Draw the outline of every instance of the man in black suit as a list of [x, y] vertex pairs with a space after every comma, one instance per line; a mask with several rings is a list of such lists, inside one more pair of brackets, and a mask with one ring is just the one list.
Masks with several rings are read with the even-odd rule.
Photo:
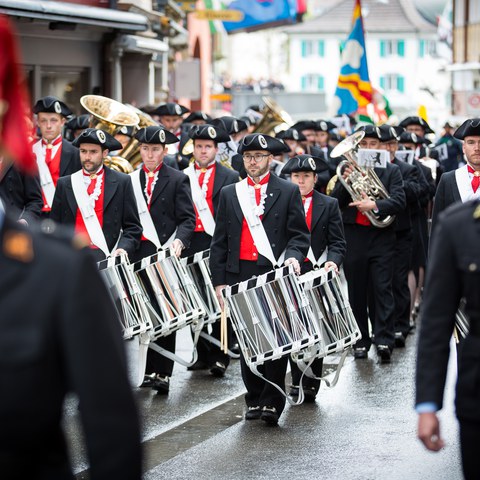
[[[127, 175], [104, 167], [103, 162], [109, 151], [120, 149], [120, 143], [107, 133], [89, 127], [74, 141], [74, 145], [79, 147], [82, 170], [59, 180], [57, 186], [50, 216], [51, 220], [68, 226], [78, 234], [83, 234], [91, 245], [91, 253], [97, 261], [103, 260], [112, 253], [116, 255], [123, 253], [132, 255], [139, 247], [142, 230], [130, 179]], [[78, 184], [78, 191], [74, 188]]]
[[[310, 237], [298, 187], [271, 174], [269, 170], [274, 155], [287, 150], [284, 143], [267, 135], [257, 134], [249, 134], [244, 137], [239, 145], [239, 153], [243, 155], [244, 163], [248, 178], [244, 180], [249, 196], [244, 200], [249, 201], [255, 216], [261, 221], [274, 257], [278, 260], [284, 251], [286, 265], [292, 264], [296, 272], [300, 274], [300, 265], [304, 260], [310, 244]], [[219, 300], [223, 305], [221, 290], [227, 285], [232, 285], [272, 270], [272, 261], [260, 253], [260, 249], [265, 253], [262, 245], [258, 250], [242, 211], [237, 194], [236, 185], [230, 185], [221, 190], [215, 230], [210, 251], [210, 264], [213, 284], [216, 289]], [[241, 360], [242, 377], [247, 389], [245, 400], [248, 407], [247, 420], [260, 418], [270, 424], [276, 424], [285, 406], [285, 398], [277, 389], [254, 374], [248, 367], [242, 355]], [[288, 361], [286, 356], [277, 360], [265, 362], [259, 369], [267, 379], [284, 390], [286, 369]]]
[[[344, 263], [345, 274], [347, 279], [351, 306], [363, 337], [355, 344], [354, 355], [355, 359], [367, 358], [372, 341], [370, 337], [368, 308], [369, 292], [374, 296], [375, 312], [373, 330], [378, 355], [382, 363], [389, 363], [395, 339], [394, 312], [394, 303], [392, 290], [393, 270], [393, 255], [395, 243], [395, 232], [393, 223], [385, 227], [375, 227], [364, 213], [371, 212], [379, 221], [389, 215], [398, 215], [405, 207], [405, 195], [399, 166], [387, 163], [385, 168], [374, 168], [375, 172], [388, 193], [388, 198], [373, 200], [363, 192], [362, 199], [353, 201], [344, 186], [338, 181], [332, 193], [339, 201], [342, 212], [347, 244], [347, 252]], [[381, 132], [377, 127], [371, 125], [359, 128], [366, 134], [360, 143], [360, 148], [379, 149]], [[346, 167], [343, 171], [343, 177], [347, 182], [352, 170]]]
[[[303, 154], [294, 157], [288, 161], [284, 168], [284, 173], [290, 177], [292, 183], [298, 185], [302, 198], [306, 222], [311, 234], [311, 248], [301, 270], [302, 274], [310, 271], [314, 268], [323, 267], [327, 270], [334, 270], [338, 272], [346, 253], [346, 244], [342, 219], [337, 200], [320, 193], [314, 189], [319, 171], [328, 171], [328, 166], [323, 159]], [[320, 386], [320, 381], [304, 376], [303, 381], [303, 389], [306, 402], [314, 402]], [[292, 377], [292, 386], [290, 390], [290, 395], [298, 397], [300, 380], [302, 373], [295, 362], [290, 361]], [[323, 358], [312, 361], [311, 367], [312, 371], [316, 377], [321, 377], [323, 368]]]
[[4, 204], [18, 220], [25, 224], [30, 224], [39, 219], [43, 205], [43, 201], [38, 175], [27, 175], [18, 169], [18, 167], [7, 159], [0, 156], [0, 198]]
[[450, 205], [456, 202], [465, 202], [472, 199], [480, 197], [480, 189], [478, 188], [480, 183], [480, 118], [474, 118], [465, 121], [454, 133], [454, 137], [463, 141], [463, 153], [468, 164], [454, 171], [444, 173], [440, 179], [435, 197], [432, 218], [432, 227], [434, 227], [440, 213]]
[[80, 418], [85, 435], [91, 478], [108, 480], [113, 479], [141, 479], [141, 455], [139, 419], [127, 375], [126, 361], [117, 314], [92, 259], [86, 252], [73, 246], [77, 241], [68, 241], [58, 230], [51, 234], [40, 233], [34, 228], [28, 229], [0, 210], [0, 326], [2, 333], [0, 337], [0, 419], [0, 469], [3, 478], [15, 479], [36, 478], [73, 479], [62, 423], [65, 396], [70, 392], [75, 393], [80, 401]]
[[425, 140], [424, 144], [417, 144], [415, 151], [414, 158], [418, 160], [427, 156], [425, 145], [429, 142], [424, 138], [428, 134], [433, 134], [434, 132], [426, 121], [422, 117], [418, 116], [408, 116], [402, 120], [399, 124], [399, 126], [404, 128], [407, 132], [414, 133], [416, 136]]
[[[218, 143], [230, 141], [229, 134], [220, 128], [208, 124], [193, 126], [188, 135], [193, 140], [194, 152], [194, 163], [184, 170], [189, 179], [193, 197], [196, 218], [195, 229], [189, 249], [184, 252], [185, 257], [204, 251], [209, 250], [215, 226], [215, 217], [218, 207], [221, 189], [225, 186], [238, 182], [239, 176], [237, 172], [222, 165], [215, 160], [218, 150]], [[198, 360], [189, 370], [209, 369], [212, 376], [223, 377], [229, 364], [230, 357], [217, 346], [200, 336], [197, 344]], [[220, 321], [212, 324], [211, 336], [220, 342]], [[204, 327], [204, 332], [207, 332], [207, 327]]]
[[443, 395], [450, 351], [449, 346], [455, 323], [456, 312], [461, 298], [465, 298], [466, 304], [465, 311], [469, 320], [469, 332], [463, 343], [459, 356], [458, 373], [456, 392], [456, 413], [460, 423], [460, 437], [462, 460], [464, 475], [467, 480], [475, 480], [480, 478], [480, 463], [478, 459], [478, 439], [480, 435], [480, 386], [478, 375], [480, 367], [480, 269], [480, 203], [477, 199], [463, 204], [453, 205], [439, 216], [435, 234], [432, 239], [432, 245], [423, 303], [418, 349], [416, 379], [416, 410], [419, 415], [418, 428], [418, 436], [428, 449], [434, 451], [440, 450], [444, 444], [440, 434], [439, 421], [435, 413], [443, 407]]
[[422, 193], [420, 181], [421, 172], [414, 166], [404, 161], [400, 160], [395, 156], [398, 149], [398, 140], [404, 128], [396, 127], [382, 124], [379, 128], [381, 135], [380, 148], [389, 151], [391, 163], [398, 166], [402, 176], [406, 202], [406, 207], [396, 215], [395, 224], [395, 237], [392, 287], [395, 306], [394, 312], [395, 330], [395, 347], [404, 347], [406, 339], [410, 331], [410, 309], [411, 300], [408, 279], [413, 240], [411, 214], [418, 208], [418, 203]]
[[62, 130], [66, 121], [66, 117], [73, 114], [65, 103], [52, 96], [47, 96], [38, 100], [32, 110], [37, 116], [37, 122], [42, 137], [33, 146], [33, 151], [36, 155], [44, 203], [42, 211], [44, 216], [48, 217], [52, 204], [56, 186], [59, 178], [76, 172], [81, 169], [79, 150], [62, 137]]
[[[134, 255], [134, 261], [138, 261], [157, 252], [160, 247], [170, 247], [178, 258], [189, 245], [196, 224], [188, 178], [182, 173], [164, 163], [167, 147], [178, 142], [178, 138], [168, 130], [160, 126], [149, 126], [138, 131], [134, 136], [139, 142], [139, 149], [143, 164], [142, 168], [132, 173], [131, 178], [136, 202], [143, 228], [143, 235], [139, 250]], [[174, 361], [149, 348], [147, 355], [146, 375], [143, 387], [150, 386], [160, 394], [168, 394], [171, 376], [173, 371]], [[157, 345], [175, 354], [176, 332], [155, 341]], [[160, 316], [162, 315], [155, 299], [152, 299], [152, 304]], [[150, 231], [147, 222], [150, 216], [150, 226], [153, 222], [154, 231]]]

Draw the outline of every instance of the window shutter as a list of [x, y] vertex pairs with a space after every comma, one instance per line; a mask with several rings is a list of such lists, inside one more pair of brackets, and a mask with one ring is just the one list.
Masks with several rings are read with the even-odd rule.
[[307, 55], [307, 44], [305, 40], [302, 40], [301, 43], [301, 55], [304, 59]]
[[424, 40], [420, 40], [419, 43], [419, 57], [422, 58], [425, 56], [425, 42]]
[[324, 91], [324, 77], [320, 75], [319, 75], [317, 79], [317, 85], [318, 91]]
[[380, 86], [382, 89], [383, 91], [385, 88], [385, 77], [383, 76], [381, 76], [379, 80]]
[[403, 57], [405, 56], [405, 44], [404, 40], [398, 40], [397, 43], [397, 52], [398, 56]]
[[304, 74], [301, 78], [301, 91], [305, 91], [306, 90], [306, 86], [307, 80], [305, 75]]
[[318, 54], [320, 57], [324, 57], [325, 55], [325, 43], [323, 40], [319, 40], [318, 43]]
[[381, 40], [380, 43], [380, 57], [384, 57], [386, 56], [385, 41]]
[[404, 77], [399, 75], [397, 78], [397, 90], [402, 93], [404, 93]]

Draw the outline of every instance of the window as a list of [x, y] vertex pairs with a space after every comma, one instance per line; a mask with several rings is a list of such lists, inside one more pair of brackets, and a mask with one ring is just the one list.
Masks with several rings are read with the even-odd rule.
[[419, 43], [419, 57], [422, 58], [426, 56], [435, 56], [436, 54], [436, 41], [434, 40], [420, 40]]
[[404, 93], [405, 87], [405, 80], [403, 76], [396, 74], [388, 74], [380, 77], [379, 82], [381, 88], [386, 91], [390, 91], [395, 90], [401, 93]]
[[314, 56], [325, 57], [325, 42], [322, 40], [317, 41], [311, 40], [301, 40], [301, 55], [303, 59], [309, 57]]
[[301, 91], [306, 92], [323, 92], [325, 87], [324, 86], [324, 77], [320, 75], [316, 74], [306, 74], [301, 77]]
[[380, 57], [387, 57], [394, 56], [405, 57], [405, 40], [380, 40]]

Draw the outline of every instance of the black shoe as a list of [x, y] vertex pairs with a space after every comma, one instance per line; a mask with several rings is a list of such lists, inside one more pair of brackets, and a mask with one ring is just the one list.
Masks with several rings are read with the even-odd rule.
[[314, 403], [316, 399], [316, 392], [317, 394], [315, 387], [303, 387], [304, 397], [304, 402], [307, 403]]
[[201, 360], [197, 360], [194, 364], [189, 367], [187, 367], [188, 372], [189, 371], [206, 370], [208, 367], [207, 363], [205, 361]]
[[230, 351], [235, 354], [238, 355], [240, 355], [240, 347], [238, 343], [234, 343], [230, 348]]
[[164, 395], [168, 395], [169, 391], [169, 383], [170, 377], [166, 376], [164, 376], [156, 375], [155, 379], [153, 381], [152, 389], [157, 391], [157, 394]]
[[253, 407], [248, 407], [248, 410], [245, 415], [245, 420], [256, 420], [260, 419], [261, 415], [262, 412], [260, 407], [259, 406], [255, 406]]
[[269, 425], [277, 425], [278, 423], [279, 415], [275, 407], [270, 407], [264, 406], [261, 412], [260, 419], [264, 421]]
[[368, 352], [366, 347], [354, 347], [353, 352], [354, 358], [357, 359], [364, 359], [368, 358]]
[[401, 332], [395, 332], [395, 347], [398, 348], [404, 348], [406, 343], [406, 339], [405, 335]]
[[145, 388], [152, 387], [155, 379], [156, 375], [157, 374], [153, 373], [152, 374], [144, 376], [144, 380], [142, 384], [141, 383], [140, 388]]
[[293, 397], [298, 397], [299, 393], [299, 386], [293, 385], [290, 386], [289, 395]]
[[217, 377], [223, 377], [225, 373], [227, 368], [224, 364], [220, 362], [216, 362], [210, 369], [210, 373], [214, 376]]
[[381, 363], [390, 363], [391, 359], [391, 350], [389, 346], [385, 345], [378, 345], [377, 348], [377, 354], [380, 359]]

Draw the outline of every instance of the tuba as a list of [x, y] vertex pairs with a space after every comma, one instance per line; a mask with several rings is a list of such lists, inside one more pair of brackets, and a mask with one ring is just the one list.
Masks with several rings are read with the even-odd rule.
[[293, 121], [288, 113], [279, 106], [272, 98], [264, 96], [262, 99], [264, 106], [261, 113], [262, 113], [263, 117], [252, 133], [263, 133], [269, 135], [271, 135], [287, 129], [293, 125]]
[[[373, 201], [389, 198], [389, 194], [373, 168], [361, 168], [357, 161], [356, 154], [357, 148], [365, 133], [361, 131], [354, 133], [346, 138], [335, 147], [330, 154], [330, 158], [345, 157], [338, 165], [336, 169], [336, 176], [351, 196], [353, 201], [361, 201], [364, 193]], [[394, 221], [395, 216], [389, 215], [382, 219], [371, 211], [367, 211], [365, 214], [371, 223], [378, 228], [384, 228], [390, 225]], [[342, 174], [343, 167], [349, 167], [352, 171], [345, 180]]]
[[[96, 95], [86, 95], [81, 97], [80, 102], [83, 107], [90, 113], [90, 127], [99, 129], [115, 136], [123, 126], [136, 126], [140, 123], [140, 118], [132, 108], [128, 107], [121, 103], [107, 97]], [[122, 156], [108, 156], [105, 160], [104, 164], [111, 169], [125, 173], [131, 173], [133, 170], [132, 166], [127, 159]]]

